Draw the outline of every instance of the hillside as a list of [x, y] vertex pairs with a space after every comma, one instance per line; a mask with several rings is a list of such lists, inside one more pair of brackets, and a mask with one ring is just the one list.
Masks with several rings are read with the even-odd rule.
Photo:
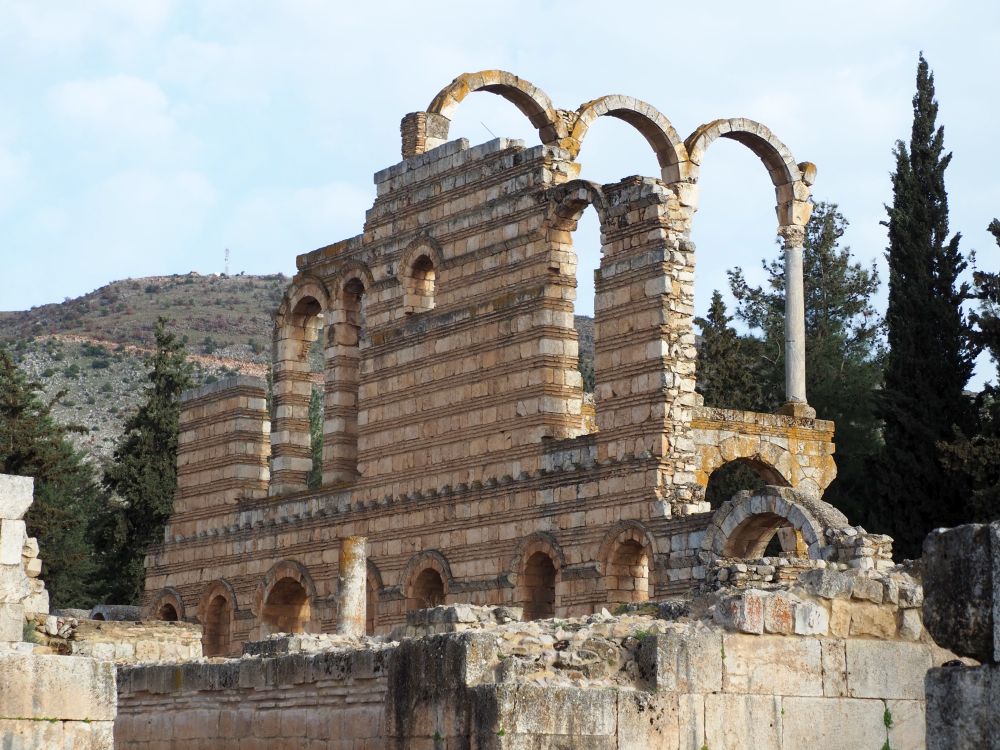
[[[45, 398], [51, 400], [64, 393], [52, 409], [59, 422], [83, 427], [73, 440], [98, 465], [109, 460], [126, 417], [138, 407], [146, 384], [147, 360], [154, 344], [153, 330], [158, 316], [171, 318], [170, 328], [185, 344], [199, 385], [237, 372], [262, 377], [268, 372], [272, 331], [271, 313], [277, 306], [289, 280], [281, 274], [262, 276], [205, 276], [193, 274], [118, 280], [80, 297], [19, 312], [0, 312], [0, 342], [8, 344], [26, 377], [41, 384]], [[593, 362], [593, 319], [576, 316], [583, 362]], [[314, 370], [321, 369], [321, 353], [317, 347], [312, 358]]]

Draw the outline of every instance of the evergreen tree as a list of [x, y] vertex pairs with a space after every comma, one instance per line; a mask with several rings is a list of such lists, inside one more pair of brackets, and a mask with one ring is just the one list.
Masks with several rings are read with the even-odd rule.
[[[850, 518], [865, 521], [868, 480], [866, 463], [879, 449], [879, 423], [875, 413], [874, 397], [881, 380], [881, 321], [870, 302], [881, 284], [873, 264], [869, 269], [853, 259], [852, 250], [839, 244], [848, 224], [835, 203], [818, 202], [806, 229], [803, 257], [806, 343], [806, 372], [808, 400], [821, 418], [835, 421], [838, 475], [826, 492], [825, 499], [845, 511]], [[762, 331], [764, 352], [770, 354], [761, 361], [764, 394], [762, 400], [765, 410], [774, 410], [784, 400], [784, 268], [781, 259], [763, 262], [768, 279], [764, 287], [751, 287], [738, 267], [729, 273], [732, 292], [738, 303], [738, 315], [750, 328]]]
[[[982, 522], [997, 520], [1000, 516], [1000, 384], [1000, 287], [1000, 272], [975, 272], [974, 277], [976, 298], [980, 301], [980, 309], [970, 315], [979, 349], [988, 351], [996, 369], [997, 382], [988, 383], [975, 400], [977, 424], [973, 437], [968, 437], [958, 429], [955, 440], [943, 446], [945, 466], [960, 473], [965, 477], [971, 491], [967, 520]], [[995, 219], [988, 227], [1000, 247], [1000, 221]]]
[[72, 607], [91, 608], [97, 595], [94, 554], [87, 531], [89, 521], [103, 504], [103, 496], [91, 467], [74, 448], [67, 437], [72, 428], [59, 425], [50, 414], [53, 403], [45, 403], [39, 397], [39, 384], [28, 381], [18, 369], [9, 353], [0, 346], [0, 472], [34, 477], [34, 501], [26, 516], [28, 534], [38, 539], [43, 566], [42, 572], [53, 608]]
[[901, 140], [895, 147], [896, 169], [892, 176], [893, 204], [887, 208], [889, 295], [886, 317], [888, 347], [884, 386], [877, 408], [884, 421], [884, 447], [872, 476], [877, 480], [878, 528], [895, 536], [897, 552], [904, 556], [918, 557], [924, 536], [935, 526], [950, 526], [966, 521], [966, 484], [942, 465], [938, 444], [951, 438], [956, 428], [968, 435], [973, 415], [972, 401], [963, 392], [972, 372], [974, 356], [968, 324], [961, 309], [969, 290], [958, 278], [967, 266], [959, 249], [959, 234], [949, 237], [948, 202], [943, 175], [952, 157], [943, 150], [943, 128], [936, 125], [938, 105], [934, 97], [934, 79], [922, 54], [917, 68], [917, 90], [913, 100], [913, 123], [909, 148]]
[[704, 398], [706, 405], [748, 410], [761, 409], [763, 395], [762, 382], [760, 374], [761, 349], [759, 340], [750, 337], [740, 336], [730, 324], [734, 318], [729, 315], [720, 291], [714, 290], [707, 316], [696, 318], [694, 322], [701, 330], [701, 339], [698, 353], [697, 390]]
[[311, 489], [319, 488], [322, 483], [322, 467], [323, 425], [324, 418], [323, 409], [323, 393], [320, 388], [312, 387], [309, 409], [310, 435], [310, 444], [312, 463], [312, 467], [307, 477], [307, 487]]
[[185, 359], [183, 346], [167, 328], [167, 319], [160, 317], [155, 328], [156, 351], [153, 358], [145, 401], [127, 422], [114, 454], [114, 461], [105, 472], [104, 484], [122, 500], [102, 519], [100, 531], [111, 600], [117, 603], [138, 603], [142, 592], [144, 579], [143, 560], [151, 544], [162, 540], [163, 531], [172, 509], [176, 482], [176, 455], [181, 393], [191, 385], [191, 368]]

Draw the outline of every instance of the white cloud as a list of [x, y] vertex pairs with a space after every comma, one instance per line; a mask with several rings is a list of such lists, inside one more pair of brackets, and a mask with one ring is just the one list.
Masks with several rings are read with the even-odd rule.
[[115, 144], [127, 143], [146, 146], [165, 142], [176, 133], [176, 125], [170, 112], [168, 97], [156, 83], [132, 76], [119, 74], [104, 78], [66, 82], [55, 86], [49, 93], [48, 99], [53, 110], [71, 125], [85, 130], [87, 134]]

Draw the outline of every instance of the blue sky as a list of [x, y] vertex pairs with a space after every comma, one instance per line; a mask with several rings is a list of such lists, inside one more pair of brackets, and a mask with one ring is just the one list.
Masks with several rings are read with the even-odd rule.
[[[222, 271], [225, 247], [231, 248], [231, 272], [293, 273], [295, 255], [359, 232], [374, 194], [372, 173], [399, 160], [399, 119], [423, 107], [459, 72], [504, 68], [539, 85], [563, 109], [611, 92], [633, 95], [658, 107], [683, 136], [716, 117], [746, 116], [766, 123], [798, 158], [819, 165], [814, 197], [838, 202], [851, 224], [847, 240], [859, 257], [884, 263], [883, 203], [889, 200], [893, 141], [908, 137], [917, 53], [923, 50], [935, 72], [947, 147], [956, 154], [947, 175], [954, 229], [963, 232], [965, 251], [977, 249], [982, 267], [1000, 267], [1000, 256], [985, 228], [1000, 211], [1000, 140], [995, 136], [1000, 47], [1000, 4], [993, 2], [934, 3], [921, 0], [804, 4], [800, 2], [744, 3], [468, 2], [344, 4], [311, 0], [259, 3], [231, 0], [92, 0], [80, 2], [0, 0], [0, 253], [4, 269], [0, 309], [21, 309], [85, 293], [113, 279], [156, 274]], [[697, 305], [703, 311], [714, 287], [725, 288], [725, 269], [739, 264], [756, 273], [762, 257], [775, 254], [773, 192], [760, 162], [737, 143], [718, 141], [702, 169], [702, 198], [693, 233], [698, 248]], [[580, 157], [584, 177], [606, 183], [634, 173], [657, 174], [656, 161], [644, 140], [626, 125], [604, 117], [593, 126]], [[450, 134], [482, 143], [494, 133], [536, 142], [537, 134], [510, 103], [482, 92], [468, 98], [459, 109]], [[582, 285], [596, 263], [597, 227], [591, 216], [577, 233]], [[577, 311], [590, 312], [593, 292], [582, 287]]]

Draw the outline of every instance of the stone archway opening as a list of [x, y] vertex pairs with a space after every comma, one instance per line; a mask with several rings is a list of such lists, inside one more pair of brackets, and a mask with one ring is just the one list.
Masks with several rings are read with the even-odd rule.
[[523, 609], [524, 620], [535, 620], [551, 618], [555, 613], [557, 568], [551, 556], [543, 551], [537, 551], [529, 556], [525, 562], [524, 569], [521, 575], [521, 598]]
[[303, 633], [311, 615], [309, 597], [305, 588], [297, 579], [286, 577], [277, 581], [271, 589], [263, 605], [261, 617], [262, 627], [265, 635], [275, 633]]
[[435, 307], [435, 289], [436, 275], [433, 261], [429, 255], [423, 254], [414, 260], [409, 270], [409, 277], [404, 300], [404, 310], [406, 314], [411, 314], [431, 310]]
[[[175, 622], [179, 620], [178, 613], [174, 605], [168, 602], [162, 604], [157, 612], [157, 620], [164, 621]], [[96, 615], [94, 619], [99, 619]], [[102, 616], [100, 619], [104, 619]]]
[[230, 624], [231, 620], [231, 606], [228, 600], [219, 593], [209, 603], [206, 613], [203, 636], [203, 653], [206, 657], [217, 656], [224, 656], [228, 654], [231, 642]]
[[633, 539], [629, 539], [617, 545], [607, 565], [606, 579], [609, 603], [613, 605], [647, 601], [649, 597], [649, 557], [643, 545]]
[[730, 533], [722, 552], [724, 557], [751, 559], [775, 556], [808, 558], [808, 547], [802, 534], [790, 524], [787, 518], [773, 513], [758, 513], [745, 519]]
[[723, 464], [714, 470], [709, 477], [705, 497], [713, 510], [717, 509], [741, 490], [759, 491], [768, 485], [787, 486], [788, 482], [775, 468], [760, 460], [749, 458], [739, 458]]
[[438, 606], [445, 603], [445, 591], [444, 582], [440, 572], [433, 568], [425, 568], [418, 574], [413, 583], [410, 596], [407, 600], [407, 610], [424, 609]]

